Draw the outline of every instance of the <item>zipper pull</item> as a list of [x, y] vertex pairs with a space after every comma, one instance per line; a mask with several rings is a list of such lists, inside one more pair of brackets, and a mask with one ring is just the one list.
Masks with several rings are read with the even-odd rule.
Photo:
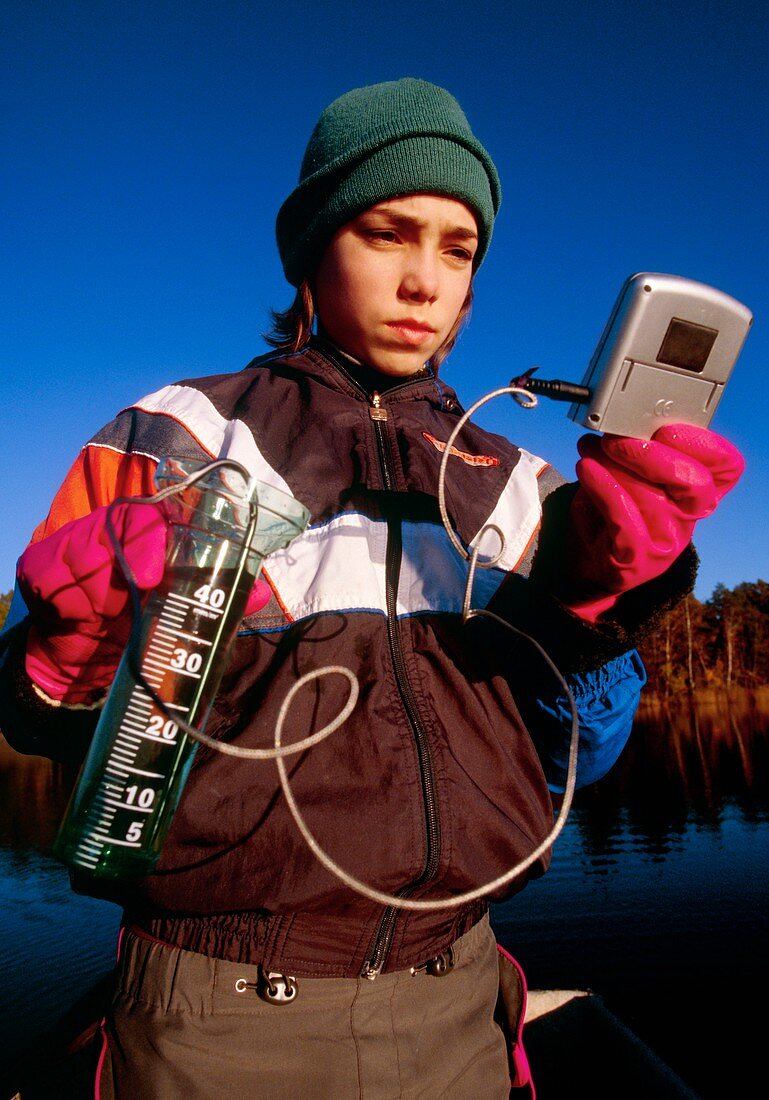
[[370, 418], [375, 421], [388, 421], [388, 411], [381, 403], [381, 396], [375, 391], [372, 396], [372, 404], [369, 409]]
[[361, 973], [361, 977], [370, 981], [374, 981], [379, 975], [381, 973], [382, 965], [373, 965], [371, 961], [365, 963]]

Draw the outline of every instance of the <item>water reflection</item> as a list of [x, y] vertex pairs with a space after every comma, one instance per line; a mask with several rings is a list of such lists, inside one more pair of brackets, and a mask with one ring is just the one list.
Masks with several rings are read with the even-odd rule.
[[[73, 894], [66, 869], [49, 857], [50, 850], [74, 780], [72, 772], [38, 757], [24, 757], [12, 752], [0, 737], [0, 973], [0, 1089], [19, 1085], [18, 1073], [26, 1074], [46, 1054], [46, 1046], [41, 1050], [35, 1039], [53, 1026], [112, 967], [120, 913], [116, 906]], [[2, 1091], [3, 1100], [12, 1092]]]
[[[663, 858], [678, 847], [690, 820], [703, 827], [720, 829], [726, 804], [737, 806], [747, 822], [765, 822], [769, 813], [769, 687], [750, 692], [743, 690], [690, 700], [685, 694], [669, 702], [646, 701], [637, 718], [631, 739], [619, 763], [605, 779], [576, 795], [573, 814], [598, 861], [608, 856], [616, 839], [629, 833], [650, 853]], [[0, 735], [0, 846], [19, 851], [31, 849], [48, 854], [75, 779], [71, 770], [38, 757], [24, 757], [10, 750]]]
[[769, 811], [769, 688], [754, 692], [740, 691], [691, 701], [685, 694], [671, 703], [646, 702], [637, 716], [631, 740], [616, 767], [603, 781], [578, 794], [575, 803], [586, 840], [594, 844], [597, 852], [604, 851], [618, 832], [628, 830], [648, 847], [649, 852], [663, 858], [678, 845], [690, 820], [705, 828], [720, 829], [726, 805], [738, 806], [746, 821], [766, 822]]
[[38, 757], [27, 757], [14, 753], [0, 736], [0, 846], [21, 852], [31, 849], [44, 852], [49, 850], [71, 789], [72, 777], [63, 767]]
[[[523, 961], [533, 985], [594, 988], [706, 1098], [749, 1094], [750, 1073], [758, 1074], [759, 1038], [753, 1017], [724, 1013], [724, 1004], [739, 1004], [765, 975], [769, 904], [766, 871], [769, 854], [769, 688], [689, 701], [685, 695], [663, 704], [647, 702], [638, 716], [629, 745], [610, 776], [576, 795], [570, 820], [557, 842], [551, 871], [510, 902], [495, 907], [493, 918], [499, 939]], [[72, 894], [65, 869], [50, 859], [51, 846], [75, 777], [60, 765], [14, 753], [0, 740], [0, 965], [4, 976], [0, 1017], [0, 1047], [17, 1047], [44, 1028], [111, 965], [119, 913], [116, 907]], [[723, 1043], [735, 1049], [720, 1068], [707, 1061], [716, 1018]], [[734, 1074], [744, 1074], [745, 1090], [739, 1088]]]
[[550, 872], [492, 913], [497, 936], [520, 959], [534, 987], [560, 986], [593, 989], [706, 1100], [753, 1094], [753, 1083], [763, 1072], [764, 1022], [751, 1008], [757, 982], [761, 987], [769, 972], [769, 882], [769, 688], [757, 694], [742, 693], [692, 703], [685, 695], [663, 706], [646, 704], [638, 716], [630, 742], [616, 768], [601, 782], [576, 794], [570, 819], [556, 845]]

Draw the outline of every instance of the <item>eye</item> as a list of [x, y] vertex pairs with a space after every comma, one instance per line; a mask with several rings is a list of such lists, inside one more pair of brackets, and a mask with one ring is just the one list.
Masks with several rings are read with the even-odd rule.
[[395, 230], [382, 227], [373, 227], [363, 231], [368, 240], [390, 243], [396, 243], [398, 240], [398, 236]]
[[462, 246], [454, 246], [448, 250], [448, 255], [459, 262], [464, 264], [471, 263], [474, 257], [474, 253]]

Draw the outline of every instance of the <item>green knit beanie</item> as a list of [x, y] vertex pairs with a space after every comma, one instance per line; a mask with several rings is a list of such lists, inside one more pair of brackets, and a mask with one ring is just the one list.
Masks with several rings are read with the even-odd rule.
[[330, 104], [322, 113], [311, 136], [301, 166], [299, 183], [278, 212], [276, 232], [279, 251], [287, 280], [295, 286], [312, 273], [336, 230], [369, 207], [386, 199], [419, 193], [434, 193], [458, 199], [470, 207], [478, 220], [479, 244], [474, 263], [477, 270], [487, 250], [502, 196], [497, 170], [487, 151], [474, 137], [466, 117], [456, 99], [444, 89], [419, 79], [406, 78], [351, 90]]

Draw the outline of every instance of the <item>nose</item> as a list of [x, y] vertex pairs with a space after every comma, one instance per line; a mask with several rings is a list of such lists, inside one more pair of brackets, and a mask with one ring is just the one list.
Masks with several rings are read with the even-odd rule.
[[438, 297], [439, 281], [437, 258], [427, 249], [420, 249], [409, 250], [403, 273], [399, 290], [399, 295], [403, 300], [413, 302], [432, 302]]

